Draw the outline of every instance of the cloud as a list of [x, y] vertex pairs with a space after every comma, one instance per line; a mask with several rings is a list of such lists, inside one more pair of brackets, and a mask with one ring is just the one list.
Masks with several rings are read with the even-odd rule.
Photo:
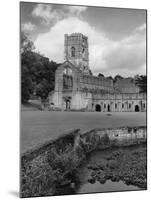
[[62, 9], [59, 9], [55, 10], [52, 5], [44, 4], [39, 4], [33, 9], [32, 14], [33, 17], [37, 17], [41, 18], [43, 24], [48, 25], [52, 23], [55, 23], [60, 20], [66, 18], [75, 16], [80, 17], [82, 17], [81, 13], [82, 14], [85, 10], [86, 12], [87, 7], [81, 6], [63, 6]]
[[[73, 33], [74, 32], [80, 32], [89, 37], [89, 43], [91, 47], [90, 50], [90, 54], [93, 59], [94, 57], [93, 61], [98, 56], [102, 54], [103, 49], [105, 45], [107, 45], [108, 40], [105, 39], [103, 35], [96, 31], [94, 27], [91, 27], [88, 23], [81, 20], [75, 17], [69, 17], [71, 18], [64, 19], [58, 22], [52, 27], [51, 28], [48, 33], [44, 33], [39, 35], [35, 42], [35, 45], [38, 50], [42, 53], [43, 53], [51, 59], [55, 60], [59, 62], [63, 62], [64, 56], [63, 57], [64, 47], [64, 34], [68, 33], [69, 34]], [[98, 42], [99, 42], [103, 45], [101, 47]], [[98, 50], [97, 52], [95, 51]]]
[[128, 36], [120, 41], [114, 41], [108, 38], [106, 34], [100, 31], [96, 30], [96, 28], [90, 25], [86, 22], [76, 17], [69, 17], [59, 21], [53, 26], [50, 29], [47, 33], [43, 33], [38, 36], [35, 42], [35, 46], [37, 50], [38, 50], [43, 54], [53, 60], [60, 63], [64, 61], [64, 33], [70, 34], [76, 32], [80, 32], [87, 36], [89, 41], [89, 52], [90, 68], [95, 75], [100, 72], [106, 75], [113, 75], [120, 74], [124, 76], [128, 76], [141, 73], [145, 73], [145, 67], [146, 54], [145, 50], [146, 50], [145, 42], [146, 38], [145, 32], [146, 32], [145, 28], [140, 28], [145, 25], [139, 27], [135, 30]]
[[30, 22], [28, 22], [21, 25], [21, 27], [22, 31], [29, 32], [33, 31], [34, 29], [35, 31], [36, 26]]
[[64, 6], [65, 10], [67, 10], [68, 14], [74, 16], [79, 16], [88, 9], [87, 8], [86, 6]]
[[51, 23], [52, 22], [56, 21], [60, 18], [58, 12], [55, 10], [53, 10], [51, 5], [43, 4], [39, 4], [33, 9], [32, 14], [33, 17], [37, 17], [41, 18], [42, 22], [42, 23], [47, 24]]
[[106, 72], [109, 70], [122, 72], [124, 74], [128, 75], [128, 73], [134, 74], [139, 73], [145, 73], [145, 67], [143, 69], [142, 66], [145, 66], [146, 61], [146, 30], [144, 25], [142, 25], [136, 29], [132, 33], [131, 35], [118, 42], [116, 46], [112, 49], [111, 49], [103, 55], [103, 59], [106, 60], [106, 69], [103, 71]]
[[145, 31], [146, 33], [146, 24], [145, 23], [135, 29], [135, 32], [137, 32], [140, 31], [138, 32], [143, 31], [141, 32]]

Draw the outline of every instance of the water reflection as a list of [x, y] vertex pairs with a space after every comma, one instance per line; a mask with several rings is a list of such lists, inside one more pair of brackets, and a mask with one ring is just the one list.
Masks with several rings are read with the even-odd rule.
[[137, 187], [132, 185], [127, 185], [123, 182], [122, 181], [116, 182], [112, 182], [111, 180], [107, 180], [104, 184], [100, 184], [97, 180], [94, 184], [92, 184], [88, 182], [84, 183], [86, 184], [81, 185], [80, 189], [76, 192], [80, 194], [85, 193], [91, 193], [103, 192], [122, 191], [126, 191], [135, 190], [139, 190], [141, 189]]
[[124, 182], [121, 180], [117, 182], [115, 180], [114, 182], [109, 179], [104, 181], [106, 183], [101, 183], [96, 177], [95, 181], [90, 183], [90, 181], [92, 177], [92, 172], [95, 172], [95, 169], [91, 168], [90, 167], [101, 161], [105, 161], [106, 158], [111, 155], [114, 151], [117, 152], [117, 150], [121, 150], [125, 152], [125, 153], [130, 152], [128, 153], [137, 152], [143, 152], [143, 148], [147, 148], [145, 146], [141, 145], [136, 147], [122, 148], [114, 148], [105, 150], [96, 151], [91, 153], [79, 168], [80, 169], [75, 170], [75, 172], [71, 174], [71, 179], [68, 185], [64, 185], [63, 187], [59, 187], [57, 191], [56, 195], [71, 194], [77, 194], [94, 193], [122, 191], [130, 191], [143, 190], [143, 189], [133, 185], [128, 185]]
[[[110, 153], [112, 153], [117, 150], [116, 148], [114, 149], [110, 149], [106, 150], [96, 151], [91, 153], [88, 158], [85, 162], [80, 168], [79, 171], [80, 185], [76, 193], [93, 193], [104, 192], [123, 191], [142, 190], [142, 189], [136, 186], [132, 185], [128, 185], [122, 181], [121, 180], [117, 182], [109, 180], [105, 180], [107, 181], [103, 184], [102, 184], [98, 181], [97, 180], [92, 183], [88, 182], [88, 180], [91, 176], [92, 170], [88, 169], [88, 166], [95, 163], [99, 162], [101, 160], [107, 158], [105, 157], [112, 154]], [[144, 146], [142, 145], [136, 147], [122, 148], [118, 148], [118, 150], [122, 149], [126, 152], [130, 152], [130, 153], [134, 150], [136, 151], [142, 148]]]

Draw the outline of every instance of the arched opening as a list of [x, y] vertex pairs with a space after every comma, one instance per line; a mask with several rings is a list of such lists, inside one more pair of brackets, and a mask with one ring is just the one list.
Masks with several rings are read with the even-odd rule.
[[97, 112], [101, 112], [101, 107], [98, 103], [95, 108], [95, 109]]
[[73, 86], [73, 85], [72, 70], [68, 67], [66, 67], [63, 72], [63, 89], [67, 90], [71, 90]]
[[70, 100], [66, 100], [66, 110], [70, 110]]
[[110, 112], [110, 105], [108, 103], [107, 111]]
[[72, 47], [71, 50], [71, 57], [75, 57], [75, 47]]
[[139, 112], [139, 106], [137, 105], [135, 105], [135, 112]]
[[72, 109], [71, 108], [71, 97], [70, 96], [67, 96], [63, 97], [65, 109], [68, 110]]

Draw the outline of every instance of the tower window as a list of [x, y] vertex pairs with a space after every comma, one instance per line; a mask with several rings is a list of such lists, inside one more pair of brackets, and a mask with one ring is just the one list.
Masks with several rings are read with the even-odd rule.
[[71, 57], [75, 57], [75, 47], [72, 47], [71, 50]]
[[115, 108], [117, 108], [117, 104], [115, 104]]
[[122, 102], [122, 108], [124, 108], [124, 104]]

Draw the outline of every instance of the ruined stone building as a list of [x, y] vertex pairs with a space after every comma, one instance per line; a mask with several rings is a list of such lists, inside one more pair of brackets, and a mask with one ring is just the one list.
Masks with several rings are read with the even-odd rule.
[[65, 34], [64, 50], [65, 58], [65, 62], [58, 67], [55, 74], [55, 87], [54, 91], [49, 94], [49, 100], [50, 108], [54, 109], [65, 110], [75, 110], [109, 112], [133, 112], [146, 111], [146, 94], [142, 93], [139, 93], [139, 89], [132, 78], [120, 78], [115, 81], [110, 78], [100, 77], [95, 76], [91, 75], [89, 65], [89, 59], [88, 38], [80, 33], [74, 33], [70, 35]]

